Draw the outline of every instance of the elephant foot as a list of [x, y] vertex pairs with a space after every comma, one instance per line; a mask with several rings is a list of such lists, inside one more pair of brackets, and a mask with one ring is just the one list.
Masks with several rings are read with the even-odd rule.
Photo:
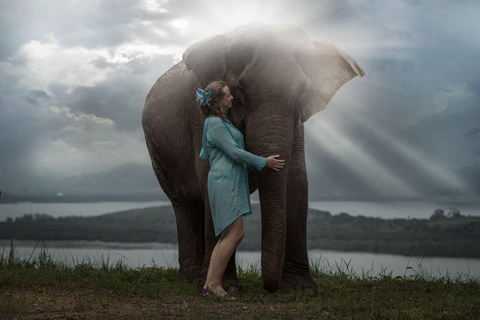
[[281, 281], [281, 290], [286, 290], [290, 289], [303, 291], [306, 294], [314, 296], [318, 294], [318, 288], [315, 282], [309, 273], [307, 274], [293, 274], [283, 271]]
[[230, 294], [237, 294], [242, 287], [243, 287], [239, 280], [237, 279], [224, 278], [223, 280], [222, 278], [222, 285], [225, 290]]

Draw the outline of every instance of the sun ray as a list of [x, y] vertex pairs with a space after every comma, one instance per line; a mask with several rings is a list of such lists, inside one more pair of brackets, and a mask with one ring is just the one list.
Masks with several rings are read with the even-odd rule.
[[320, 117], [312, 117], [312, 123], [307, 130], [313, 139], [318, 145], [321, 150], [327, 152], [349, 169], [351, 173], [379, 194], [384, 195], [388, 195], [388, 193], [401, 194], [407, 196], [415, 196], [414, 190], [408, 182], [386, 168], [378, 161], [355, 144], [336, 128], [328, 123]]
[[[380, 194], [389, 193], [408, 197], [417, 196], [422, 193], [421, 188], [402, 174], [401, 170], [397, 171], [382, 158], [369, 153], [369, 150], [377, 148], [388, 150], [394, 154], [388, 156], [397, 158], [407, 167], [414, 168], [433, 184], [446, 187], [453, 190], [468, 191], [468, 184], [456, 174], [418, 148], [406, 142], [399, 133], [383, 125], [369, 114], [358, 110], [354, 110], [359, 98], [340, 92], [342, 98], [334, 101], [328, 116], [314, 116], [309, 121], [306, 130], [321, 150], [328, 153], [347, 168], [356, 177]], [[378, 147], [369, 144], [369, 148], [365, 148], [366, 142], [360, 143], [352, 141], [351, 137], [340, 129], [346, 122], [351, 127], [361, 128], [366, 137], [373, 137], [372, 143], [378, 143]], [[334, 106], [340, 102], [341, 106]]]

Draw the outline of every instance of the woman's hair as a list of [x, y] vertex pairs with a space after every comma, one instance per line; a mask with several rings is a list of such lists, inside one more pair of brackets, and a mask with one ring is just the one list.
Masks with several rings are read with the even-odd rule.
[[225, 121], [226, 120], [225, 116], [222, 111], [221, 108], [220, 100], [224, 97], [225, 93], [222, 89], [226, 86], [226, 82], [222, 81], [214, 81], [207, 86], [204, 91], [207, 92], [211, 89], [211, 94], [210, 96], [212, 100], [209, 105], [202, 107], [199, 105], [202, 112], [203, 119], [209, 116], [216, 116], [221, 118]]

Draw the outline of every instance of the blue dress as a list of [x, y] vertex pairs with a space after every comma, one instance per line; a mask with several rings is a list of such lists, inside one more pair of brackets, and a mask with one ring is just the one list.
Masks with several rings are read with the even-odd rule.
[[246, 216], [252, 214], [251, 209], [247, 170], [247, 166], [260, 171], [266, 164], [268, 158], [257, 156], [244, 150], [244, 141], [242, 133], [232, 125], [230, 121], [225, 122], [219, 117], [212, 116], [205, 119], [202, 142], [202, 149], [199, 157], [203, 159], [209, 158], [210, 168], [208, 176], [208, 193], [215, 231], [217, 237], [223, 230], [240, 216]]

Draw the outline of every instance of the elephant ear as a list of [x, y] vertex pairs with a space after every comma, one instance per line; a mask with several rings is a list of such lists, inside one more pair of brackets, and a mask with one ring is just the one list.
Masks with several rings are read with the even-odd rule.
[[213, 81], [223, 79], [227, 70], [225, 52], [224, 48], [227, 41], [227, 35], [217, 35], [197, 42], [189, 46], [182, 55], [182, 58], [186, 65], [187, 69], [193, 71], [197, 79], [204, 88]]
[[364, 71], [360, 68], [355, 60], [332, 44], [318, 43], [315, 42], [315, 55], [313, 65], [310, 66], [312, 70], [312, 80], [310, 93], [302, 109], [301, 116], [301, 121], [304, 122], [319, 111], [323, 110], [334, 95], [344, 84], [358, 75], [362, 77], [365, 75]]

